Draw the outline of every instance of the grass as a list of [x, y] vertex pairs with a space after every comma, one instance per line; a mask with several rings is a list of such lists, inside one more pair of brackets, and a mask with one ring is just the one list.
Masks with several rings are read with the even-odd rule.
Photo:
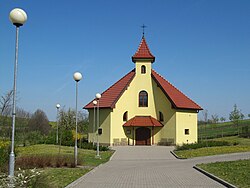
[[[92, 150], [78, 149], [78, 160], [80, 163], [80, 168], [43, 168], [41, 176], [38, 180], [36, 187], [51, 187], [55, 188], [60, 187], [64, 187], [88, 172], [95, 167], [103, 163], [107, 162], [113, 153], [113, 151], [101, 151], [100, 154], [101, 158], [96, 158], [96, 151]], [[17, 148], [17, 159], [26, 157], [35, 156], [58, 156], [59, 151], [58, 146], [54, 145], [48, 145], [42, 144], [40, 145], [34, 145], [25, 147], [21, 147]], [[64, 156], [68, 156], [72, 158], [74, 155], [74, 147], [61, 146], [60, 155]]]
[[[221, 128], [222, 127], [234, 125], [233, 122], [230, 121], [228, 122], [219, 123], [213, 124], [214, 123], [205, 125], [203, 124], [199, 125], [198, 128], [204, 129], [205, 127], [209, 129], [217, 128]], [[250, 119], [246, 119], [244, 120], [239, 120], [239, 125], [250, 125]]]
[[185, 158], [189, 158], [205, 156], [217, 155], [221, 154], [225, 154], [241, 152], [246, 152], [250, 151], [250, 146], [236, 145], [238, 146], [230, 146], [212, 147], [202, 148], [190, 150], [175, 151], [176, 154], [180, 157]]
[[221, 154], [225, 154], [241, 152], [249, 152], [250, 150], [250, 139], [248, 138], [240, 138], [236, 136], [232, 136], [234, 137], [228, 137], [213, 139], [211, 140], [220, 141], [226, 141], [231, 143], [232, 144], [236, 142], [240, 144], [239, 145], [231, 146], [210, 147], [206, 147], [202, 148], [189, 150], [175, 151], [175, 152], [179, 157], [188, 158], [199, 157], [204, 156], [208, 156]]
[[[85, 166], [97, 166], [102, 163], [104, 163], [108, 161], [113, 152], [111, 151], [101, 151], [100, 154], [101, 155], [101, 159], [96, 158], [95, 159], [96, 151], [92, 150], [78, 149], [78, 158], [79, 158], [81, 162], [80, 165]], [[39, 144], [41, 145], [34, 145], [25, 147], [21, 147], [17, 148], [17, 153], [19, 158], [20, 157], [28, 155], [58, 155], [59, 150], [58, 147], [59, 146], [53, 145]], [[61, 155], [75, 156], [74, 155], [74, 148], [72, 147], [65, 146], [61, 146]]]
[[[37, 182], [36, 188], [50, 187], [53, 188], [63, 188], [75, 180], [79, 178], [91, 170], [91, 168], [85, 169], [87, 168], [45, 168], [42, 172], [40, 177]], [[44, 185], [44, 182], [49, 182], [49, 184]]]
[[242, 132], [242, 128], [246, 126], [250, 129], [250, 119], [245, 119], [247, 120], [240, 120], [238, 124], [239, 126], [234, 125], [233, 122], [228, 122], [212, 124], [206, 124], [208, 125], [203, 124], [198, 126], [199, 139], [210, 138], [214, 138], [227, 136], [231, 136], [238, 135], [238, 128], [240, 134]]
[[237, 187], [244, 188], [249, 187], [250, 183], [250, 177], [249, 179], [250, 169], [250, 160], [239, 160], [239, 161], [219, 162], [207, 164], [202, 164], [196, 165], [199, 167], [207, 171], [208, 172], [213, 174], [220, 178], [225, 180], [230, 183], [237, 186]]
[[238, 145], [249, 145], [250, 147], [250, 139], [248, 138], [241, 138], [237, 136], [230, 136], [232, 137], [227, 137], [212, 139], [215, 141], [226, 141], [232, 144], [236, 142], [240, 144]]

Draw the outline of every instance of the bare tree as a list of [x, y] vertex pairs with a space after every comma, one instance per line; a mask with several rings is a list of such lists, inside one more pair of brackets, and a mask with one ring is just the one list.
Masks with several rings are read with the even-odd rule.
[[218, 115], [216, 114], [215, 114], [211, 116], [212, 120], [212, 123], [216, 123], [214, 124], [218, 123], [219, 119]]
[[207, 123], [208, 119], [208, 110], [204, 109], [206, 110], [203, 110], [202, 114], [203, 112], [204, 122]]
[[11, 101], [13, 94], [13, 90], [12, 90], [8, 92], [3, 96], [1, 96], [0, 101], [0, 112], [1, 116], [9, 116], [11, 113]]
[[206, 128], [208, 121], [208, 111], [206, 108], [203, 112], [204, 119], [205, 123], [204, 129], [205, 135], [206, 146], [208, 146], [207, 143], [207, 137]]
[[16, 117], [28, 119], [32, 118], [31, 117], [31, 113], [26, 111], [26, 110], [23, 109], [19, 107], [16, 107]]

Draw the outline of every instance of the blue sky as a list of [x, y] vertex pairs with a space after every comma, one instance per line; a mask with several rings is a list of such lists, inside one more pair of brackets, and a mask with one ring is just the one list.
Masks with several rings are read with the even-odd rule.
[[[245, 115], [250, 114], [250, 0], [244, 0], [144, 0], [129, 0], [123, 1], [109, 0], [105, 1], [99, 0], [86, 1], [82, 0], [39, 0], [33, 1], [21, 0], [17, 1], [9, 0], [1, 0], [0, 5], [0, 95], [4, 95], [8, 91], [12, 89], [13, 81], [15, 34], [15, 28], [8, 19], [9, 13], [13, 8], [19, 7], [25, 10], [28, 16], [28, 21], [20, 30], [20, 43], [17, 88], [18, 92], [18, 106], [30, 112], [34, 112], [38, 108], [44, 110], [50, 120], [55, 120], [56, 114], [55, 104], [59, 103], [66, 108], [75, 108], [75, 82], [73, 78], [73, 72], [80, 71], [83, 75], [83, 79], [79, 83], [79, 106], [83, 106], [91, 100], [97, 92], [102, 92], [135, 67], [130, 58], [137, 49], [142, 36], [141, 24], [146, 24], [145, 36], [149, 46], [156, 59], [153, 68], [184, 93], [208, 111], [209, 116], [215, 113], [228, 119], [228, 115], [236, 103]], [[199, 117], [203, 118], [201, 111]]]

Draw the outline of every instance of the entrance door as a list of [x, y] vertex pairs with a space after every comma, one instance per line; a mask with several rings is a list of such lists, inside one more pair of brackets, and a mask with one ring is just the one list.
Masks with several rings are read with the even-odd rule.
[[136, 131], [136, 145], [151, 145], [151, 132], [149, 128], [143, 127], [139, 127], [141, 128], [137, 128]]

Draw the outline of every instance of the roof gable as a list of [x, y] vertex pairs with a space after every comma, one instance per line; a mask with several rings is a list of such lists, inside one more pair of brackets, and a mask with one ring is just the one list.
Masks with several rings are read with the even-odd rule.
[[[101, 94], [101, 97], [99, 101], [99, 107], [102, 108], [114, 108], [116, 103], [119, 99], [123, 93], [127, 88], [133, 79], [135, 75], [135, 71], [134, 69], [131, 71], [126, 75], [114, 84]], [[86, 109], [94, 108], [93, 101], [94, 99], [83, 108]]]
[[150, 51], [150, 50], [147, 44], [144, 36], [143, 36], [140, 44], [137, 51], [136, 52], [132, 57], [132, 61], [135, 62], [138, 60], [143, 60], [147, 59], [149, 60], [153, 63], [155, 60], [155, 58]]
[[190, 99], [179, 90], [170, 83], [156, 72], [152, 68], [151, 76], [152, 74], [152, 77], [160, 87], [164, 93], [170, 101], [171, 102], [173, 107], [175, 108], [182, 109], [189, 109], [198, 110], [202, 110], [202, 108], [200, 106]]
[[[169, 82], [152, 69], [151, 74], [152, 79], [157, 83], [165, 95], [169, 100], [174, 108], [179, 109], [181, 109], [202, 110], [202, 108], [197, 104], [185, 95], [179, 90], [175, 87]], [[102, 108], [115, 108], [115, 105], [124, 92], [128, 87], [133, 79], [135, 75], [135, 69], [134, 69], [126, 75], [101, 94], [102, 96], [100, 100], [99, 101], [99, 107]], [[94, 99], [83, 108], [86, 109], [94, 108], [93, 101]]]

